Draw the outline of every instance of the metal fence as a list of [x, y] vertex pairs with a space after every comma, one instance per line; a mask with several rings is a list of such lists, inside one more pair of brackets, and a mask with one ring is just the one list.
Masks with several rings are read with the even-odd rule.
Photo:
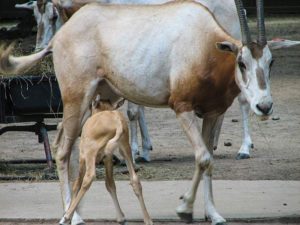
[[[300, 1], [298, 0], [265, 0], [264, 2], [265, 6], [265, 10], [266, 14], [296, 14], [300, 15]], [[244, 0], [245, 9], [246, 8], [248, 13], [251, 14], [255, 13], [256, 7], [255, 9], [256, 1], [254, 0]]]

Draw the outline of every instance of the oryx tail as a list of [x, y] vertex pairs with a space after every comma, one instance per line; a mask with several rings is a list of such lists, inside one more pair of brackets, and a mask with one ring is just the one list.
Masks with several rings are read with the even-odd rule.
[[52, 42], [50, 42], [46, 48], [41, 51], [32, 54], [27, 56], [19, 56], [21, 57], [12, 56], [11, 53], [13, 49], [13, 44], [6, 48], [2, 47], [0, 47], [0, 73], [2, 73], [8, 75], [18, 75], [27, 71], [34, 66], [46, 56], [52, 52]]

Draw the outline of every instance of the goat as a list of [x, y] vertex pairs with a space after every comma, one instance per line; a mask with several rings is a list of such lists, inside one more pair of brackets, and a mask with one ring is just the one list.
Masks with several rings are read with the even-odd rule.
[[[142, 148], [143, 150], [138, 158], [141, 161], [150, 162], [150, 150], [152, 150], [152, 146], [147, 127], [144, 114], [144, 107], [128, 102], [127, 114], [130, 122], [132, 156], [135, 158], [139, 152], [138, 148], [137, 133], [137, 122], [138, 120], [142, 139]], [[226, 0], [226, 5], [224, 0], [217, 0], [213, 1], [209, 0], [196, 0], [200, 3], [204, 5], [213, 13], [217, 20], [224, 28], [230, 34], [237, 39], [241, 39], [240, 27], [236, 10], [234, 0]], [[57, 30], [59, 26], [67, 21], [71, 16], [75, 12], [84, 5], [88, 3], [95, 2], [114, 4], [161, 4], [172, 0], [52, 0], [58, 14], [59, 23], [55, 23], [55, 27], [51, 29]], [[249, 121], [249, 115], [250, 107], [244, 96], [241, 93], [238, 98], [242, 114], [243, 136], [242, 144], [235, 159], [245, 159], [250, 158], [250, 150], [253, 144], [250, 134]], [[50, 40], [50, 34], [39, 28], [53, 26], [51, 11], [47, 10], [43, 13], [51, 12], [49, 16], [45, 16], [44, 18], [49, 18], [50, 21], [38, 26], [38, 35], [45, 39], [41, 42], [45, 44]], [[281, 39], [269, 41], [270, 44], [279, 46], [272, 49], [277, 49], [291, 47], [300, 43], [300, 42]], [[219, 130], [215, 138], [214, 145], [214, 149], [217, 149], [219, 135], [220, 131]], [[39, 10], [34, 12], [44, 12]], [[222, 123], [220, 123], [220, 128], [217, 128], [220, 130]], [[49, 28], [44, 30], [51, 30]], [[48, 1], [46, 4], [50, 4]], [[44, 20], [40, 20], [42, 23]], [[39, 24], [38, 19], [37, 22]]]
[[62, 23], [60, 19], [58, 19], [58, 15], [59, 15], [56, 7], [54, 7], [53, 3], [46, 0], [39, 0], [35, 1], [30, 1], [26, 3], [20, 4], [16, 4], [15, 7], [17, 8], [28, 9], [33, 10], [34, 15], [37, 25], [37, 30], [36, 41], [35, 50], [37, 51], [42, 49], [45, 48], [57, 30], [61, 27]]
[[[269, 75], [272, 64], [271, 43], [267, 43], [264, 25], [263, 4], [262, 0], [257, 0], [258, 18], [258, 36], [256, 42], [252, 40], [241, 0], [235, 0], [241, 26], [242, 39], [238, 40], [229, 35], [219, 24], [209, 10], [200, 3], [189, 1], [178, 1], [160, 5], [142, 6], [89, 4], [83, 7], [59, 30], [45, 49], [32, 55], [17, 57], [11, 55], [12, 48], [7, 48], [0, 53], [0, 70], [4, 73], [16, 74], [32, 67], [46, 55], [52, 53], [57, 79], [60, 86], [64, 108], [63, 121], [63, 136], [58, 148], [56, 159], [65, 209], [70, 206], [71, 192], [69, 185], [68, 166], [71, 149], [87, 117], [90, 100], [97, 94], [113, 103], [123, 98], [142, 105], [154, 107], [170, 107], [175, 113], [195, 152], [195, 170], [190, 190], [182, 196], [182, 203], [176, 210], [180, 217], [190, 222], [193, 214], [193, 205], [200, 180], [204, 178], [204, 197], [206, 216], [211, 219], [213, 225], [225, 225], [225, 220], [217, 211], [214, 205], [212, 191], [212, 162], [213, 146], [216, 133], [224, 114], [241, 91], [252, 110], [259, 117], [272, 115], [273, 103], [270, 91]], [[196, 114], [203, 116], [202, 136], [196, 120]], [[80, 218], [77, 213], [78, 223]]]
[[132, 187], [140, 203], [144, 217], [145, 224], [149, 225], [153, 224], [147, 211], [144, 201], [142, 191], [142, 187], [134, 168], [129, 141], [129, 136], [127, 122], [121, 112], [115, 110], [119, 105], [119, 103], [113, 105], [108, 101], [104, 102], [100, 100], [99, 94], [93, 102], [92, 111], [92, 116], [88, 118], [82, 129], [80, 145], [80, 152], [79, 163], [80, 161], [79, 176], [73, 186], [73, 192], [74, 194], [69, 208], [61, 220], [59, 224], [66, 224], [70, 219], [77, 206], [84, 195], [91, 185], [95, 175], [95, 164], [99, 161], [103, 160], [106, 170], [105, 185], [112, 198], [117, 214], [117, 221], [122, 224], [126, 224], [125, 218], [118, 201], [115, 183], [113, 176], [113, 166], [112, 157], [115, 149], [119, 148], [120, 154], [124, 157], [129, 173]]

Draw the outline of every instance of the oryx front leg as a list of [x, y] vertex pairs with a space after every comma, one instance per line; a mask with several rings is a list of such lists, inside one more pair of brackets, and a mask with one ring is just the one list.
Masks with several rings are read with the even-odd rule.
[[177, 119], [178, 118], [195, 151], [195, 170], [194, 175], [192, 181], [192, 185], [191, 189], [182, 196], [183, 203], [176, 209], [177, 213], [179, 217], [187, 222], [192, 222], [193, 218], [193, 207], [199, 183], [201, 179], [203, 173], [212, 166], [212, 159], [211, 155], [207, 149], [202, 138], [200, 130], [196, 118], [194, 111], [184, 112], [177, 115]]
[[252, 140], [250, 135], [249, 120], [250, 105], [249, 104], [246, 100], [244, 96], [241, 93], [238, 97], [238, 102], [239, 100], [240, 107], [242, 114], [243, 134], [243, 141], [241, 146], [236, 157], [236, 159], [246, 159], [250, 158], [250, 149], [254, 147], [253, 146]]
[[[213, 166], [210, 166], [205, 172], [203, 176], [204, 182], [204, 194], [205, 216], [206, 218], [210, 218], [212, 222], [212, 224], [216, 224], [220, 225], [225, 224], [225, 220], [217, 211], [214, 204], [212, 188], [212, 174]], [[222, 116], [209, 117], [205, 117], [203, 121], [202, 132], [202, 136], [207, 147], [211, 154], [213, 155], [213, 150], [215, 142], [215, 135], [219, 135], [219, 131], [222, 123], [223, 121], [224, 115], [220, 115]]]

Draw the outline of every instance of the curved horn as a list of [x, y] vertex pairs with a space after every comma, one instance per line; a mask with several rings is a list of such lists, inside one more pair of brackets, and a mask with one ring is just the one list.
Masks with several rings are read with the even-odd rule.
[[264, 46], [267, 44], [266, 34], [265, 30], [264, 13], [264, 1], [262, 0], [256, 0], [257, 14], [257, 22], [258, 34], [257, 41], [259, 45]]
[[245, 45], [247, 45], [251, 43], [251, 37], [248, 24], [247, 21], [244, 8], [243, 5], [242, 0], [235, 0], [235, 2], [239, 19], [241, 28], [242, 38], [242, 43]]

